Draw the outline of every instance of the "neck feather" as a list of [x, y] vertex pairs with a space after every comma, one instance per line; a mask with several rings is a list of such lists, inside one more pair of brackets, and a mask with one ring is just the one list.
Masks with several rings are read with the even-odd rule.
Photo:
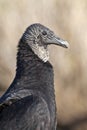
[[[17, 68], [16, 75], [18, 79], [23, 78], [21, 77], [25, 77], [25, 80], [26, 78], [28, 83], [29, 81], [28, 86], [30, 82], [31, 83], [35, 84], [34, 83], [36, 82], [37, 83], [43, 84], [41, 83], [45, 84], [43, 83], [49, 83], [50, 85], [52, 84], [53, 86], [53, 70], [52, 65], [48, 62], [44, 62], [35, 54], [34, 53], [31, 48], [30, 48], [28, 44], [21, 42], [20, 42], [18, 47], [17, 62]], [[39, 84], [38, 86], [40, 86]]]
[[31, 48], [30, 49], [29, 45], [23, 45], [26, 43], [21, 43], [23, 42], [19, 43], [19, 48], [17, 58], [17, 65], [16, 78], [17, 82], [20, 82], [20, 84], [18, 87], [17, 85], [15, 86], [19, 89], [25, 89], [39, 91], [45, 95], [47, 98], [48, 96], [48, 100], [52, 100], [53, 102], [55, 101], [54, 86], [54, 77], [52, 65], [48, 62], [44, 62], [40, 59], [39, 59], [37, 55], [35, 55]]

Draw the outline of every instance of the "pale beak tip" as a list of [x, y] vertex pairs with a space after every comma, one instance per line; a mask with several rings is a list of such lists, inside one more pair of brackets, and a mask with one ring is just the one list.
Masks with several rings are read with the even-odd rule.
[[70, 48], [70, 46], [68, 42], [66, 41], [64, 41], [64, 44], [66, 48]]

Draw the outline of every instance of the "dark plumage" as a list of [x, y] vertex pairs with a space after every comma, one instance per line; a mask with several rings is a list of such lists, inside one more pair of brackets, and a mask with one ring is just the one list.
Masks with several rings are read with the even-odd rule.
[[27, 28], [20, 41], [18, 45], [17, 62], [16, 76], [15, 77], [12, 84], [10, 86], [4, 95], [1, 97], [0, 102], [0, 130], [55, 130], [56, 128], [56, 106], [55, 102], [54, 85], [54, 80], [53, 69], [52, 65], [48, 62], [49, 56], [48, 50], [47, 46], [50, 44], [56, 44], [67, 48], [68, 44], [67, 42], [55, 36], [53, 32], [51, 30], [40, 24], [33, 24]]

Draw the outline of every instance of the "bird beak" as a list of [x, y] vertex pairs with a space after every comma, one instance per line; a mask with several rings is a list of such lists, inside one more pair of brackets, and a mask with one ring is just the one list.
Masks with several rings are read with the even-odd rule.
[[56, 36], [54, 36], [49, 42], [49, 44], [53, 44], [58, 45], [62, 47], [67, 48], [69, 47], [69, 43], [66, 41]]

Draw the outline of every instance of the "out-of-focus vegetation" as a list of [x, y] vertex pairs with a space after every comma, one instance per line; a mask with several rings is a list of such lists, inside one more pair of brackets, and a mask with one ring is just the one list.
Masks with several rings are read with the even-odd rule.
[[56, 98], [58, 113], [58, 124], [65, 129], [65, 125], [68, 130], [87, 130], [87, 75], [87, 0], [75, 0], [77, 1], [69, 0], [65, 1], [65, 0], [30, 0], [20, 0], [22, 1], [16, 0], [0, 0], [0, 93], [4, 92], [8, 87], [11, 83], [15, 75], [16, 63], [16, 55], [17, 49], [16, 47], [20, 38], [26, 27], [33, 23], [38, 22], [45, 25], [49, 27], [56, 32], [56, 34], [70, 43], [70, 49], [64, 49], [60, 47], [53, 47], [53, 46], [49, 48], [50, 52], [50, 60], [52, 63], [54, 67], [55, 75], [55, 86]]

